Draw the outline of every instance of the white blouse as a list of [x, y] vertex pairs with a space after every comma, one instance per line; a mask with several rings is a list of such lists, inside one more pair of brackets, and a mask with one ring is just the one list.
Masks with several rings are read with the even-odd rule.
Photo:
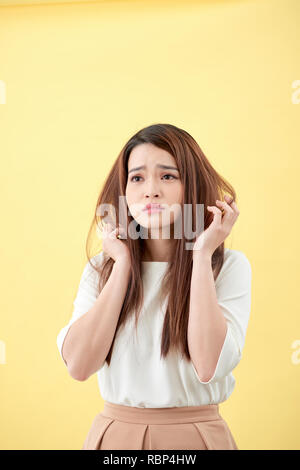
[[[109, 367], [105, 361], [97, 372], [100, 394], [104, 400], [112, 403], [144, 408], [195, 406], [221, 403], [228, 399], [235, 387], [235, 379], [232, 372], [241, 360], [250, 313], [251, 301], [251, 282], [252, 274], [250, 262], [242, 252], [225, 248], [223, 265], [215, 283], [218, 303], [226, 319], [228, 327], [226, 337], [213, 375], [208, 382], [201, 381], [194, 366], [177, 352], [171, 351], [165, 359], [160, 359], [160, 345], [164, 314], [166, 310], [167, 300], [160, 306], [158, 296], [162, 277], [167, 267], [168, 262], [142, 262], [142, 274], [144, 289], [144, 303], [138, 323], [137, 337], [134, 333], [134, 314], [117, 333]], [[62, 358], [62, 346], [71, 324], [92, 307], [99, 294], [97, 287], [99, 276], [87, 262], [83, 272], [76, 297], [73, 304], [74, 308], [72, 316], [68, 324], [61, 329], [57, 337], [57, 345]], [[92, 259], [93, 264], [103, 261], [103, 250]]]

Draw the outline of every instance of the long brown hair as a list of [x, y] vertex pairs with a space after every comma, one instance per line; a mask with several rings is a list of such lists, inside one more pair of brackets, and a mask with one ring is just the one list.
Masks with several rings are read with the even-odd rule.
[[[90, 238], [104, 217], [99, 215], [98, 206], [104, 204], [111, 204], [115, 209], [118, 226], [120, 218], [119, 207], [119, 196], [125, 196], [128, 174], [128, 159], [133, 148], [139, 144], [150, 143], [169, 152], [175, 159], [183, 186], [183, 203], [192, 205], [192, 224], [195, 225], [195, 210], [196, 204], [204, 204], [204, 230], [209, 226], [213, 218], [213, 214], [206, 210], [207, 205], [215, 205], [216, 199], [224, 200], [224, 193], [228, 193], [236, 202], [236, 194], [233, 188], [211, 165], [198, 144], [190, 134], [184, 130], [170, 124], [154, 124], [140, 130], [130, 138], [121, 151], [105, 181], [97, 201], [94, 217], [89, 232], [86, 245], [88, 261], [99, 274], [99, 293], [102, 290], [112, 271], [114, 260], [104, 253], [104, 262], [99, 266], [93, 265], [89, 251], [90, 247]], [[168, 297], [162, 332], [161, 347], [161, 357], [166, 357], [171, 348], [181, 351], [189, 362], [190, 358], [187, 340], [187, 333], [193, 257], [193, 251], [185, 249], [186, 240], [183, 232], [181, 238], [174, 240], [174, 249], [161, 285], [162, 298]], [[135, 240], [131, 236], [122, 241], [128, 246], [131, 259], [131, 272], [127, 290], [119, 317], [114, 337], [106, 361], [109, 366], [115, 338], [119, 328], [124, 325], [130, 315], [135, 314], [135, 328], [137, 327], [138, 319], [143, 303], [144, 298], [141, 265], [143, 250], [143, 241], [140, 237]], [[212, 258], [212, 268], [215, 281], [224, 262], [224, 241], [214, 252]], [[126, 211], [125, 219], [131, 225], [136, 221]]]

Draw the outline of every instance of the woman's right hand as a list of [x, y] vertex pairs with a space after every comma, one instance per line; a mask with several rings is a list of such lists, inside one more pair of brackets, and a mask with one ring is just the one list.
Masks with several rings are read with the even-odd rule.
[[116, 261], [120, 259], [127, 260], [130, 264], [130, 253], [128, 248], [124, 242], [117, 238], [118, 234], [119, 235], [125, 234], [125, 231], [120, 224], [114, 231], [111, 223], [105, 223], [100, 235], [102, 239], [102, 247], [104, 252], [110, 257]]

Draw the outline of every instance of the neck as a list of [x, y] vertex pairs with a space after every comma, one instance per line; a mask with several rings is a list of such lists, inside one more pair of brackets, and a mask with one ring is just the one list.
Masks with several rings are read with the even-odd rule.
[[171, 259], [172, 251], [172, 245], [170, 244], [170, 240], [145, 240], [144, 251], [142, 258], [143, 261], [162, 262], [167, 262]]

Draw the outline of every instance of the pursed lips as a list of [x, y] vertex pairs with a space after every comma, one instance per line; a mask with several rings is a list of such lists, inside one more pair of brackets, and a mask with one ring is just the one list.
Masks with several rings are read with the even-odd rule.
[[161, 205], [157, 204], [149, 204], [143, 209], [148, 211], [157, 210], [162, 210], [164, 209]]

